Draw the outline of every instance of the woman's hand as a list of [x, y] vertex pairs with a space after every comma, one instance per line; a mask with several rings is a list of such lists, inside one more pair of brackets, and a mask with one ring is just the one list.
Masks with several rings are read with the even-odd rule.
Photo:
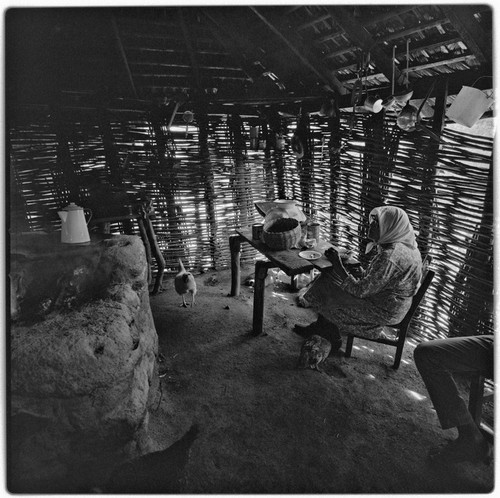
[[339, 277], [343, 280], [348, 276], [348, 273], [344, 267], [341, 260], [339, 253], [333, 248], [328, 248], [324, 254], [327, 259], [332, 263], [332, 271]]

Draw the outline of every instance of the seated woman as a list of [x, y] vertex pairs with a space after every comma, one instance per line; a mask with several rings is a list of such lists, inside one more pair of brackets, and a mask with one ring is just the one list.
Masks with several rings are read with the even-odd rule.
[[355, 334], [359, 336], [373, 339], [381, 336], [384, 325], [394, 325], [400, 323], [411, 306], [412, 299], [418, 288], [422, 273], [422, 259], [418, 249], [414, 232], [407, 215], [402, 209], [392, 206], [381, 206], [370, 211], [368, 237], [372, 242], [367, 245], [366, 254], [377, 246], [378, 252], [360, 278], [355, 278], [346, 271], [337, 252], [333, 249], [328, 249], [324, 254], [332, 262], [332, 267], [324, 270], [304, 296], [304, 300], [319, 313], [317, 321], [307, 326], [295, 325], [295, 331], [306, 338], [316, 333], [330, 340], [333, 352], [341, 348], [342, 343], [341, 334]]

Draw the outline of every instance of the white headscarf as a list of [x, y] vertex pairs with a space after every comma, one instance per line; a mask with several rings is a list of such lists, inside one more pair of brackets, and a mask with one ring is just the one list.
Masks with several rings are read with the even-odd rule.
[[400, 242], [413, 249], [417, 248], [416, 238], [413, 228], [405, 211], [400, 208], [393, 206], [383, 206], [372, 209], [369, 218], [375, 215], [378, 219], [380, 232], [379, 240], [367, 244], [365, 254], [369, 253], [376, 245]]

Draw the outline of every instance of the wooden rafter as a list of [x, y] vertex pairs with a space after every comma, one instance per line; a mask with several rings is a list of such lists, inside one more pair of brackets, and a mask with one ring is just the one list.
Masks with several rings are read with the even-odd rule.
[[432, 126], [432, 130], [439, 135], [442, 133], [446, 120], [445, 116], [447, 107], [448, 89], [448, 78], [444, 78], [438, 81], [436, 91], [436, 95], [434, 107], [434, 116]]
[[460, 35], [465, 43], [474, 54], [477, 60], [482, 64], [491, 64], [492, 59], [491, 40], [484, 32], [474, 17], [475, 9], [468, 5], [453, 5], [452, 7], [448, 6], [443, 6], [442, 8], [446, 15], [450, 20], [456, 30]]
[[[352, 17], [345, 7], [332, 7], [326, 6], [325, 8], [330, 11], [336, 22], [346, 33], [353, 42], [357, 44], [362, 51], [370, 53], [370, 57], [375, 63], [378, 68], [385, 76], [389, 81], [392, 78], [393, 66], [391, 57], [386, 55], [386, 53], [382, 50], [364, 27]], [[396, 68], [395, 73], [396, 81], [400, 76], [400, 71]]]
[[[482, 90], [486, 90], [491, 89], [491, 79], [487, 78], [478, 79], [485, 74], [476, 70], [466, 70], [457, 72], [450, 73], [448, 84], [448, 95], [455, 95], [461, 90], [462, 86], [469, 86], [477, 80], [475, 87]], [[431, 84], [436, 81], [436, 76], [428, 76], [419, 79], [412, 82], [413, 92], [412, 100], [418, 100], [424, 98]], [[382, 98], [388, 96], [392, 90], [388, 84], [385, 88], [379, 87], [372, 89]], [[339, 102], [339, 108], [350, 108], [350, 99], [346, 98], [342, 98]]]
[[201, 9], [201, 11], [206, 18], [211, 22], [210, 28], [214, 37], [227, 51], [234, 61], [234, 62], [238, 64], [247, 76], [250, 81], [253, 81], [256, 75], [255, 70], [246, 60], [244, 48], [239, 41], [238, 33], [233, 33], [230, 27], [230, 23], [226, 22], [220, 18], [220, 14], [213, 13], [208, 9]]
[[302, 64], [309, 68], [331, 91], [335, 90], [341, 95], [345, 95], [347, 91], [340, 81], [336, 77], [332, 71], [325, 71], [324, 66], [324, 61], [322, 61], [313, 53], [303, 48], [303, 41], [298, 37], [294, 33], [290, 32], [285, 35], [282, 31], [276, 27], [279, 24], [273, 19], [269, 19], [269, 16], [265, 16], [259, 12], [257, 8], [253, 7], [249, 7], [268, 27], [271, 31], [281, 39], [291, 51], [295, 54]]
[[[466, 54], [456, 57], [451, 57], [430, 63], [409, 67], [407, 72], [406, 69], [401, 71], [401, 74], [409, 73], [407, 74], [416, 73], [448, 65], [455, 64], [462, 62], [466, 62], [470, 59], [475, 57], [471, 54]], [[366, 81], [368, 82], [372, 80], [378, 80], [383, 76], [383, 73], [375, 73], [377, 74], [366, 75]], [[351, 85], [356, 82], [357, 78], [351, 78], [343, 81], [344, 85]], [[339, 70], [337, 71], [348, 70], [352, 71], [355, 66], [351, 65], [337, 69]]]
[[136, 98], [138, 97], [132, 74], [130, 67], [123, 44], [121, 39], [118, 27], [114, 16], [111, 16], [111, 21], [114, 37], [117, 43], [117, 46], [127, 74], [128, 80], [134, 96]]
[[387, 42], [400, 38], [406, 39], [415, 34], [423, 31], [441, 26], [450, 22], [449, 18], [445, 18], [435, 19], [431, 21], [413, 26], [393, 33], [387, 34], [381, 36], [376, 39], [378, 43]]
[[186, 25], [182, 8], [178, 8], [178, 14], [181, 27], [183, 34], [184, 40], [189, 56], [191, 63], [191, 68], [195, 83], [197, 89], [201, 89], [201, 83], [199, 66], [195, 52], [192, 45], [191, 37]]

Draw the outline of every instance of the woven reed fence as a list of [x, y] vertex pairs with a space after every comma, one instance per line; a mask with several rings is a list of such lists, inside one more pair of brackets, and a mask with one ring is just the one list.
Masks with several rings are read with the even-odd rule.
[[[283, 151], [250, 149], [249, 122], [235, 116], [208, 119], [199, 115], [195, 126], [175, 125], [169, 134], [161, 117], [152, 113], [125, 121], [101, 111], [98, 119], [75, 122], [60, 114], [31, 116], [30, 125], [20, 120], [9, 125], [11, 231], [58, 230], [60, 226], [56, 211], [72, 201], [91, 208], [97, 217], [111, 216], [144, 195], [152, 199], [157, 214], [152, 222], [169, 272], [177, 271], [177, 258], [181, 257], [187, 267], [198, 270], [228, 268], [230, 263], [228, 239], [235, 229], [262, 220], [253, 205], [257, 201], [290, 198], [300, 202], [305, 213], [321, 223], [321, 236], [344, 248], [355, 248], [363, 256], [366, 239], [368, 214], [373, 207], [384, 204], [398, 205], [406, 210], [417, 232], [421, 253], [432, 255], [436, 277], [423, 302], [413, 333], [421, 338], [493, 332], [493, 140], [488, 138], [455, 133], [445, 129], [444, 142], [439, 146], [420, 132], [403, 133], [388, 116], [340, 114], [340, 137], [332, 138], [325, 119], [316, 117], [283, 120], [280, 124], [289, 140], [296, 128], [307, 135], [304, 158], [298, 160], [288, 147]], [[111, 225], [114, 232], [137, 230], [132, 224], [121, 221]], [[242, 262], [251, 262], [256, 255], [254, 250], [243, 244]], [[261, 138], [270, 137], [266, 126], [261, 126]]]

